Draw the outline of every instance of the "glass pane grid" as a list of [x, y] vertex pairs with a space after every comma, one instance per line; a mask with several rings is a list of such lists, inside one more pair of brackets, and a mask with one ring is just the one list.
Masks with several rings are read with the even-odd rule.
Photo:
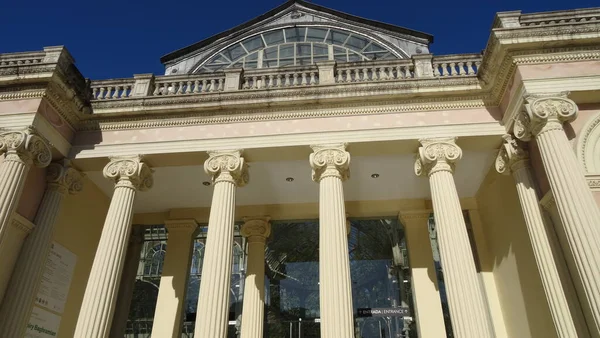
[[[363, 36], [334, 28], [318, 27], [298, 27], [284, 28], [262, 33], [245, 39], [229, 47], [213, 56], [200, 68], [200, 72], [212, 72], [231, 67], [243, 67], [248, 69], [261, 68], [271, 68], [292, 65], [308, 65], [329, 59], [328, 46], [333, 44], [334, 52], [330, 59], [342, 62], [353, 62], [367, 60], [396, 59], [396, 55], [382, 45]], [[258, 53], [262, 53], [263, 58], [259, 62]]]

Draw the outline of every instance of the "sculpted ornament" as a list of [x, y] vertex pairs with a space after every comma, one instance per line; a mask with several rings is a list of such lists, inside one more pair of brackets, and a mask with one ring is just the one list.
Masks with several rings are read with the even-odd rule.
[[529, 155], [527, 151], [510, 135], [507, 134], [502, 136], [504, 142], [496, 158], [495, 165], [496, 170], [501, 174], [508, 174], [512, 171], [515, 171], [528, 166]]
[[226, 181], [234, 183], [239, 187], [246, 185], [249, 180], [248, 168], [247, 164], [242, 156], [242, 150], [234, 150], [230, 151], [208, 151], [209, 159], [205, 160], [204, 167], [206, 173], [211, 176], [213, 182], [217, 183], [222, 181]]
[[518, 114], [515, 120], [513, 131], [514, 135], [519, 139], [523, 141], [528, 141], [532, 138], [546, 131], [555, 130], [563, 130], [562, 126], [564, 122], [571, 122], [577, 117], [578, 109], [577, 105], [571, 100], [566, 97], [568, 93], [562, 93], [557, 96], [547, 96], [539, 97], [531, 96], [526, 98], [525, 110]]
[[105, 177], [115, 181], [116, 185], [115, 187], [128, 187], [144, 191], [150, 189], [153, 185], [153, 170], [142, 161], [142, 156], [118, 157], [110, 157], [110, 163], [105, 166], [103, 173]]
[[350, 175], [349, 171], [350, 155], [346, 150], [347, 144], [342, 142], [341, 144], [323, 145], [315, 145], [311, 146], [314, 152], [310, 154], [309, 161], [312, 168], [312, 177], [313, 181], [318, 182], [325, 177], [338, 177], [343, 181], [347, 180]]
[[456, 138], [452, 137], [450, 138], [442, 138], [422, 139], [418, 141], [423, 145], [419, 148], [415, 164], [415, 174], [418, 176], [425, 175], [429, 176], [438, 171], [448, 171], [453, 173], [456, 161], [458, 161], [462, 156], [462, 150], [455, 144]]
[[48, 187], [59, 191], [64, 194], [68, 193], [71, 194], [78, 194], [83, 188], [83, 174], [70, 166], [70, 162], [67, 160], [63, 160], [62, 163], [51, 163], [48, 167], [46, 175], [48, 183]]
[[49, 165], [51, 161], [52, 155], [47, 141], [37, 134], [35, 130], [31, 127], [28, 128], [22, 131], [9, 131], [0, 133], [0, 154], [6, 153], [5, 160], [23, 162], [29, 164], [33, 163], [37, 167], [43, 168]]
[[241, 226], [241, 234], [245, 237], [247, 237], [249, 241], [259, 241], [263, 242], [270, 236], [271, 230], [271, 226], [269, 222], [270, 217], [257, 217], [255, 218], [244, 218], [245, 223]]

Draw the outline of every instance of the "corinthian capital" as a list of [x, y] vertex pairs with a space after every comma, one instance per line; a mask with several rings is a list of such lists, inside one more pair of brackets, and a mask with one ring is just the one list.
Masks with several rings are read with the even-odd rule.
[[142, 157], [138, 155], [139, 156], [126, 156], [110, 157], [110, 162], [105, 167], [103, 173], [105, 177], [112, 180], [116, 183], [116, 187], [128, 187], [143, 191], [150, 189], [153, 184], [153, 170], [142, 161]]
[[510, 135], [503, 135], [504, 142], [496, 158], [495, 167], [498, 172], [502, 174], [507, 174], [528, 166], [529, 157], [528, 153], [519, 142]]
[[462, 151], [456, 144], [456, 137], [451, 137], [449, 138], [440, 138], [420, 139], [419, 142], [423, 145], [419, 148], [415, 164], [415, 173], [417, 176], [426, 175], [428, 176], [439, 171], [448, 171], [452, 173], [454, 172], [455, 162], [459, 160], [462, 156]]
[[9, 131], [0, 133], [0, 154], [6, 153], [6, 160], [23, 162], [29, 164], [33, 164], [38, 167], [46, 167], [50, 163], [52, 156], [49, 146], [46, 140], [39, 136], [33, 128], [29, 127], [24, 130], [18, 131]]
[[83, 187], [83, 174], [73, 168], [68, 160], [62, 160], [64, 161], [52, 163], [48, 166], [46, 177], [48, 182], [48, 188], [57, 190], [64, 194], [68, 193], [73, 194], [79, 193]]
[[242, 155], [242, 150], [233, 150], [229, 151], [208, 151], [209, 157], [205, 162], [204, 167], [205, 171], [212, 179], [215, 183], [223, 181], [231, 182], [240, 187], [246, 185], [249, 180], [248, 167]]
[[270, 217], [252, 217], [244, 218], [245, 223], [241, 226], [241, 234], [245, 237], [247, 237], [250, 242], [265, 242], [270, 235], [271, 231], [271, 226], [269, 222]]
[[571, 100], [567, 98], [567, 93], [562, 93], [555, 96], [531, 96], [526, 98], [525, 110], [519, 113], [516, 118], [513, 128], [514, 135], [521, 140], [526, 141], [546, 131], [553, 130], [563, 130], [562, 123], [572, 121], [577, 117], [578, 109], [577, 105]]
[[315, 182], [319, 182], [322, 178], [330, 176], [338, 177], [344, 181], [348, 179], [350, 174], [349, 172], [350, 154], [345, 150], [348, 144], [344, 143], [339, 144], [319, 145], [312, 145], [313, 153], [310, 154], [309, 161], [312, 168], [312, 178]]

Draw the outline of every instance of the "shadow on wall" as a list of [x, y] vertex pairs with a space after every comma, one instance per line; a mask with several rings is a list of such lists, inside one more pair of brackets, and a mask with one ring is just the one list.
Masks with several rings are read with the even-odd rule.
[[489, 270], [493, 273], [496, 283], [498, 294], [509, 337], [557, 337], [549, 310], [536, 264], [513, 178], [509, 176], [501, 175], [491, 168], [476, 197], [490, 256], [493, 261], [493, 266], [481, 267], [485, 271]]

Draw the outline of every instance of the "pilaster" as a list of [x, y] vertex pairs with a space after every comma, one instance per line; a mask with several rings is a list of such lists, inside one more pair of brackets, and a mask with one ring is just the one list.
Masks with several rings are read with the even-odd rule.
[[187, 285], [190, 267], [192, 251], [193, 235], [198, 225], [194, 219], [187, 220], [169, 220], [164, 223], [168, 231], [167, 244], [167, 250], [163, 267], [154, 318], [152, 332], [152, 337], [160, 338], [163, 337], [180, 337], [182, 328], [184, 304], [186, 297]]
[[446, 337], [446, 333], [437, 280], [430, 240], [428, 225], [429, 216], [431, 211], [420, 211], [404, 212], [400, 215], [400, 219], [404, 228], [409, 254], [410, 267], [412, 280], [411, 281], [414, 308], [417, 324], [417, 328], [418, 336], [422, 338], [431, 338]]

